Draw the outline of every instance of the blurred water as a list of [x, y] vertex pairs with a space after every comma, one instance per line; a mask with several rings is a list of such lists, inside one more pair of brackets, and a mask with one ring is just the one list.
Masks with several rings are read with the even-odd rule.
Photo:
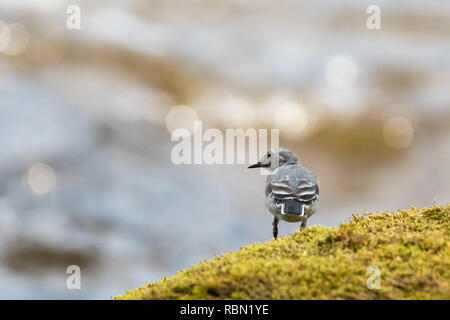
[[[0, 19], [9, 24], [21, 22], [29, 34], [25, 51], [15, 55], [0, 52], [0, 298], [108, 298], [147, 282], [159, 280], [199, 261], [251, 243], [271, 239], [271, 217], [264, 207], [264, 177], [242, 165], [174, 165], [170, 160], [171, 142], [164, 118], [174, 104], [192, 105], [205, 126], [224, 128], [247, 127], [266, 128], [281, 127], [282, 145], [296, 150], [303, 164], [315, 171], [321, 184], [321, 207], [308, 224], [334, 226], [347, 220], [353, 212], [390, 210], [448, 202], [450, 171], [450, 121], [450, 23], [450, 3], [443, 1], [381, 1], [383, 29], [369, 32], [365, 26], [367, 1], [344, 1], [334, 5], [324, 1], [239, 1], [186, 4], [159, 1], [97, 2], [77, 1], [82, 11], [82, 29], [77, 31], [65, 29], [67, 1], [53, 0], [36, 7], [25, 1], [0, 1]], [[401, 116], [414, 132], [410, 143], [402, 138], [406, 132], [390, 132], [384, 123], [394, 116]], [[66, 266], [78, 264], [82, 271], [82, 290], [66, 290]], [[281, 224], [281, 235], [292, 233], [298, 225]], [[30, 168], [41, 168], [33, 178]], [[49, 169], [44, 170], [35, 163], [45, 163]]]

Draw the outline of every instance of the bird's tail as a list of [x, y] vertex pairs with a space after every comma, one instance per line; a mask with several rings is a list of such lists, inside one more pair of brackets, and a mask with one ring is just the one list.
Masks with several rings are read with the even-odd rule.
[[298, 201], [294, 200], [284, 200], [282, 203], [282, 213], [287, 214], [296, 214], [302, 216], [304, 215], [304, 207], [303, 202]]

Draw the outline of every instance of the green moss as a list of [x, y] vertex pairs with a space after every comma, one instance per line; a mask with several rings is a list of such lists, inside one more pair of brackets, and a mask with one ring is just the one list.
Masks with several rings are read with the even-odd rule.
[[[146, 285], [138, 289], [129, 291], [115, 299], [450, 299], [450, 260], [449, 233], [450, 205], [440, 207], [436, 206], [430, 208], [402, 210], [394, 214], [386, 213], [365, 216], [353, 215], [352, 221], [334, 228], [327, 228], [318, 226], [295, 232], [292, 236], [269, 241], [262, 244], [254, 244], [201, 263], [170, 278]], [[369, 290], [366, 284], [368, 277], [367, 268], [373, 264], [381, 269], [381, 288], [377, 290]]]

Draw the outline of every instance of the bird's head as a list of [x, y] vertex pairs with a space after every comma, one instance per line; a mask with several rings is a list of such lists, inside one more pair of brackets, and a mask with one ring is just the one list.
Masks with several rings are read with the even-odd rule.
[[290, 150], [282, 148], [281, 149], [269, 151], [263, 155], [261, 159], [257, 163], [250, 166], [247, 168], [266, 168], [271, 171], [272, 171], [281, 166], [288, 164], [297, 164], [298, 160], [297, 156]]

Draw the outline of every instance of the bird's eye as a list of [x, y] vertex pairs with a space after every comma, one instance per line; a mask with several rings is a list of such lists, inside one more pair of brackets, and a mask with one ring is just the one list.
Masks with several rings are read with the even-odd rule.
[[268, 157], [269, 157], [270, 159], [271, 155], [269, 152], [267, 156]]

